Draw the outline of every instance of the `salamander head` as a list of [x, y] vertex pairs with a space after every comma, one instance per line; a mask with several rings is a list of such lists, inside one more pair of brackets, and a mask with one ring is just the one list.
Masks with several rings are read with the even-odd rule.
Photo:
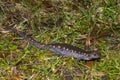
[[101, 57], [101, 56], [100, 52], [96, 51], [89, 51], [88, 54], [89, 52], [88, 56], [90, 60], [97, 59]]
[[89, 60], [92, 60], [99, 59], [101, 56], [100, 52], [96, 51], [84, 51], [82, 54], [77, 56], [76, 58], [78, 58], [78, 60], [87, 60], [85, 61]]

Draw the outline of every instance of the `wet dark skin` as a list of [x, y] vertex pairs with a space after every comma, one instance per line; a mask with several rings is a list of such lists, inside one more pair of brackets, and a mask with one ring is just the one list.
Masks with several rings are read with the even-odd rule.
[[19, 31], [12, 27], [16, 24], [12, 24], [11, 26], [6, 26], [6, 29], [11, 30], [15, 33], [19, 35], [21, 37], [26, 40], [34, 46], [38, 47], [36, 48], [46, 49], [50, 51], [56, 53], [54, 54], [58, 54], [64, 56], [70, 56], [76, 58], [80, 61], [81, 60], [87, 60], [85, 61], [99, 59], [101, 56], [100, 52], [95, 50], [91, 51], [86, 51], [75, 46], [74, 46], [67, 44], [62, 44], [58, 43], [52, 44], [42, 44], [36, 41], [29, 36], [28, 36], [24, 33], [20, 31]]

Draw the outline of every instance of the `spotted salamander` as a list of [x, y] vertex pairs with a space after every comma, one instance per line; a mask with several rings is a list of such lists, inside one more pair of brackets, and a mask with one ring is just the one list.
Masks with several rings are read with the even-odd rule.
[[88, 51], [78, 48], [78, 47], [67, 44], [62, 44], [58, 43], [54, 44], [43, 44], [36, 41], [29, 36], [28, 36], [24, 33], [20, 31], [19, 31], [14, 28], [10, 26], [7, 26], [7, 29], [11, 30], [15, 33], [22, 37], [22, 38], [26, 40], [30, 43], [38, 48], [45, 49], [46, 49], [60, 55], [65, 56], [70, 56], [78, 59], [79, 60], [91, 60], [100, 58], [101, 56], [100, 52], [98, 51], [92, 50], [94, 51]]

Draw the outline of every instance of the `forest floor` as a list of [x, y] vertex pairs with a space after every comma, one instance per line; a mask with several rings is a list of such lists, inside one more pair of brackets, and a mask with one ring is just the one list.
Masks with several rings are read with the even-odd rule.
[[[116, 0], [99, 0], [101, 1], [95, 0], [50, 0], [46, 1], [38, 0], [10, 0], [8, 1], [0, 0], [0, 80], [57, 80], [120, 80], [120, 2]], [[78, 60], [72, 57], [62, 57], [51, 52], [46, 50], [39, 49], [35, 47], [28, 43], [28, 41], [24, 40], [20, 37], [11, 31], [4, 28], [16, 22], [15, 28], [26, 33], [26, 34], [30, 36], [37, 41], [45, 44], [56, 43], [65, 43], [73, 45], [83, 49], [88, 49], [92, 50], [95, 49], [99, 51], [102, 55], [100, 59], [93, 61], [82, 61], [78, 62]]]

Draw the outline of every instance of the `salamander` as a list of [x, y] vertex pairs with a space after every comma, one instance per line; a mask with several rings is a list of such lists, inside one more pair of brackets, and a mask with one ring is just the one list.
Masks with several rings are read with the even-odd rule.
[[17, 34], [21, 37], [26, 40], [31, 44], [38, 48], [45, 49], [46, 49], [57, 54], [64, 56], [70, 56], [78, 59], [79, 60], [92, 60], [97, 59], [101, 57], [101, 53], [99, 51], [95, 50], [91, 51], [87, 51], [72, 45], [68, 44], [57, 43], [51, 44], [43, 44], [39, 42], [38, 42], [30, 37], [31, 36], [27, 36], [24, 32], [19, 31], [14, 28], [13, 27], [14, 24], [10, 26], [8, 26], [5, 28], [13, 31], [13, 32]]

